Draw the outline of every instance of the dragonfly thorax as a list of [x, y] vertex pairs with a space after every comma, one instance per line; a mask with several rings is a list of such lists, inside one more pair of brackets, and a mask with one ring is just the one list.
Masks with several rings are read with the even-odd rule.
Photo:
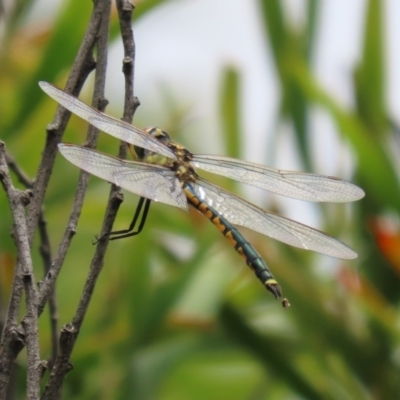
[[193, 154], [187, 149], [183, 146], [177, 143], [173, 142], [169, 142], [168, 146], [174, 153], [176, 157], [176, 160], [172, 161], [168, 166], [176, 172], [176, 175], [181, 182], [195, 182], [198, 176], [195, 171], [195, 170], [191, 164], [193, 158]]
[[172, 169], [174, 169], [177, 177], [181, 183], [188, 182], [193, 183], [197, 180], [197, 175], [193, 167], [188, 163], [184, 162], [174, 161], [172, 165]]
[[173, 160], [149, 150], [135, 147], [135, 151], [140, 160], [150, 163], [163, 165], [175, 171], [176, 175], [180, 182], [196, 182], [197, 175], [193, 167], [190, 163], [193, 157], [192, 153], [183, 146], [177, 143], [171, 141], [169, 134], [165, 131], [159, 128], [153, 127], [147, 127], [144, 131], [172, 150], [177, 159]]

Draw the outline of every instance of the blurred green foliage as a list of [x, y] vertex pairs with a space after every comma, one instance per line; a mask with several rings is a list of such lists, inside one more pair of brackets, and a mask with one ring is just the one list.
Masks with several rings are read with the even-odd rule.
[[[320, 1], [307, 1], [307, 19], [302, 29], [292, 29], [279, 0], [259, 0], [266, 42], [271, 46], [282, 94], [280, 117], [292, 122], [299, 153], [306, 168], [312, 170], [313, 162], [310, 152], [309, 113], [314, 106], [324, 110], [354, 154], [356, 169], [354, 179], [367, 193], [366, 198], [352, 206], [351, 219], [340, 206], [319, 208], [323, 222], [334, 235], [347, 235], [360, 254], [359, 261], [342, 263], [335, 280], [317, 271], [320, 256], [289, 248], [247, 231], [247, 236], [265, 258], [292, 304], [292, 308], [284, 312], [241, 262], [235, 253], [207, 220], [193, 212], [188, 215], [163, 205], [152, 206], [145, 230], [134, 239], [112, 242], [88, 313], [72, 357], [74, 368], [68, 375], [63, 388], [63, 399], [231, 399], [400, 399], [399, 307], [400, 231], [384, 221], [400, 219], [400, 195], [398, 171], [388, 150], [396, 135], [385, 102], [386, 76], [382, 22], [382, 1], [368, 0], [362, 57], [354, 75], [355, 109], [346, 109], [322, 88], [314, 76], [311, 61]], [[65, 3], [54, 23], [39, 30], [26, 31], [23, 21], [31, 2], [20, 3], [8, 27], [0, 56], [0, 135], [21, 167], [34, 178], [45, 139], [45, 125], [51, 121], [56, 105], [37, 88], [38, 79], [60, 84], [68, 72], [90, 16], [91, 2], [71, 0]], [[76, 236], [57, 284], [60, 325], [70, 321], [77, 305], [93, 251], [91, 240], [99, 231], [107, 197], [107, 184], [92, 178]], [[59, 159], [44, 204], [54, 254], [62, 236], [72, 202], [78, 171]], [[244, 138], [240, 118], [240, 74], [231, 68], [223, 73], [219, 101], [223, 137], [229, 155], [238, 157]], [[12, 222], [5, 196], [1, 193], [0, 250], [1, 315], [5, 312], [14, 263], [15, 249], [9, 234]], [[49, 323], [45, 312], [40, 319], [40, 336], [43, 359], [50, 355]], [[123, 228], [134, 212], [132, 194], [128, 196], [117, 219], [116, 229]], [[167, 1], [149, 1], [138, 2], [135, 14], [136, 21]], [[85, 124], [74, 118], [68, 128], [69, 138], [81, 142]], [[18, 360], [21, 371], [17, 398], [24, 398], [23, 383], [26, 356], [23, 351]], [[43, 277], [37, 239], [33, 249], [37, 280]], [[116, 12], [112, 16], [111, 39], [120, 41]], [[176, 249], [180, 246], [191, 250], [183, 255]]]

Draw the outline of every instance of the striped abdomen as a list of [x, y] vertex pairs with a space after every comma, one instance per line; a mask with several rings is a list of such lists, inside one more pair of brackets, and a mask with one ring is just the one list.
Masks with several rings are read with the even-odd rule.
[[[200, 199], [189, 184], [184, 184], [183, 189], [187, 198], [189, 203], [209, 219], [228, 240], [233, 246], [246, 263], [254, 272], [257, 277], [261, 282], [275, 297], [277, 299], [282, 296], [280, 287], [265, 263], [259, 254], [234, 226], [221, 215], [213, 208]], [[282, 303], [284, 307], [290, 306], [287, 299], [283, 299]]]

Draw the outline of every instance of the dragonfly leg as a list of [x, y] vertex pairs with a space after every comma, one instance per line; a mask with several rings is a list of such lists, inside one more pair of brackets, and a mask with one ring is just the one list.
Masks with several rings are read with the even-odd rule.
[[[127, 237], [135, 236], [141, 232], [144, 226], [147, 217], [151, 202], [152, 200], [141, 197], [139, 201], [133, 218], [131, 223], [127, 229], [105, 233], [102, 237], [98, 238], [94, 244], [96, 244], [106, 237], [109, 237], [109, 240], [115, 240]], [[142, 209], [143, 209], [142, 217], [137, 231], [133, 231], [134, 229]]]

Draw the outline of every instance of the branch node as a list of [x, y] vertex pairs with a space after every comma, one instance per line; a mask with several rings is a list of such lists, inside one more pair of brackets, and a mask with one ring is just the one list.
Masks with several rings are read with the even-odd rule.
[[124, 57], [123, 61], [123, 65], [122, 70], [124, 74], [129, 74], [132, 72], [133, 68], [133, 61], [132, 57], [126, 56], [128, 57]]
[[100, 111], [104, 111], [107, 106], [109, 103], [109, 101], [108, 100], [104, 98], [100, 98], [97, 103], [97, 107]]
[[74, 334], [77, 333], [77, 330], [74, 324], [72, 323], [67, 323], [63, 326], [62, 331], [62, 333]]
[[136, 108], [140, 106], [140, 99], [139, 101], [138, 97], [134, 96], [133, 99], [133, 103], [135, 111], [136, 109]]
[[53, 122], [48, 124], [47, 123], [46, 130], [48, 135], [55, 135], [57, 131], [59, 128], [59, 124], [55, 122]]
[[4, 343], [4, 348], [6, 347], [12, 350], [12, 352], [15, 356], [16, 357], [24, 346], [25, 346], [25, 338], [26, 338], [24, 330], [20, 327], [18, 327], [15, 325], [11, 325], [7, 330], [7, 327], [3, 333], [3, 337], [6, 340], [7, 344]]
[[122, 192], [118, 191], [112, 193], [111, 198], [112, 207], [119, 207], [119, 206], [124, 200], [124, 196]]
[[123, 4], [122, 10], [124, 13], [128, 13], [131, 14], [135, 8], [134, 4], [133, 4], [128, 1], [124, 1]]
[[59, 342], [61, 350], [69, 347], [72, 345], [70, 344], [74, 342], [74, 339], [78, 333], [78, 331], [72, 323], [68, 323], [63, 326], [63, 327], [61, 331]]
[[50, 268], [50, 269], [46, 275], [45, 279], [48, 280], [50, 280], [52, 277], [53, 276], [51, 270], [54, 266], [54, 264], [52, 264]]
[[77, 232], [74, 226], [69, 226], [67, 229], [68, 233], [69, 231], [69, 235], [70, 237], [74, 236]]
[[30, 189], [26, 189], [28, 190], [22, 191], [19, 194], [19, 199], [22, 205], [25, 207], [29, 205], [33, 196], [33, 191]]
[[48, 368], [48, 362], [45, 360], [43, 360], [39, 363], [38, 367], [40, 378], [44, 378], [43, 377], [45, 373]]

